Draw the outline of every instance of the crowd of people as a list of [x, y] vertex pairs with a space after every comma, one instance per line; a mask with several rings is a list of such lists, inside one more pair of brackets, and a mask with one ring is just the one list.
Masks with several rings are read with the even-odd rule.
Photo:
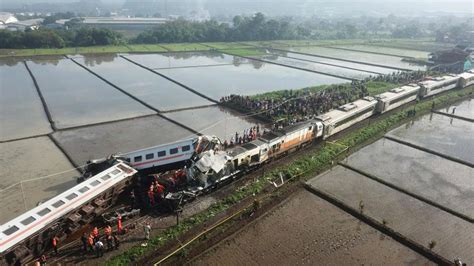
[[[264, 95], [260, 97], [253, 97], [238, 95], [232, 95], [221, 98], [222, 103], [250, 112], [255, 113], [273, 122], [278, 122], [278, 126], [285, 126], [296, 122], [313, 118], [332, 109], [365, 96], [370, 95], [366, 84], [370, 81], [386, 82], [390, 83], [399, 84], [414, 82], [421, 80], [429, 74], [423, 71], [414, 71], [410, 72], [395, 72], [391, 74], [369, 77], [360, 81], [353, 80], [350, 84], [345, 84], [329, 85], [324, 90], [316, 91], [310, 89], [279, 91], [276, 98], [274, 93], [267, 97]], [[234, 143], [241, 141], [234, 139]]]
[[241, 135], [237, 132], [236, 131], [235, 135], [230, 138], [230, 140], [225, 139], [223, 143], [224, 149], [229, 148], [227, 147], [232, 147], [235, 145], [243, 144], [254, 140], [261, 136], [263, 132], [260, 129], [260, 125], [256, 125], [250, 128], [246, 129], [245, 129]]

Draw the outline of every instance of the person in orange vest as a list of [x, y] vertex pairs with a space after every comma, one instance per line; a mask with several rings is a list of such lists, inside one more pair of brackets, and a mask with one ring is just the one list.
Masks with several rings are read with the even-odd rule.
[[94, 238], [98, 238], [99, 236], [99, 231], [97, 227], [94, 227], [92, 233], [92, 234]]
[[57, 254], [58, 256], [58, 246], [59, 238], [56, 236], [55, 235], [52, 239], [52, 245], [56, 256]]
[[107, 225], [104, 230], [105, 232], [106, 237], [111, 236], [112, 232], [112, 229], [110, 225]]
[[94, 249], [94, 237], [92, 233], [90, 235], [89, 233], [88, 242], [91, 253]]
[[117, 222], [117, 233], [120, 234], [122, 233], [122, 228], [123, 230], [122, 223], [122, 219], [121, 215], [118, 215]]
[[149, 191], [148, 190], [148, 195], [150, 202], [151, 207], [153, 207], [155, 204], [154, 194], [153, 189], [153, 185], [151, 185]]
[[156, 188], [156, 192], [160, 199], [163, 198], [163, 194], [165, 187], [159, 183], [157, 181], [155, 188]]

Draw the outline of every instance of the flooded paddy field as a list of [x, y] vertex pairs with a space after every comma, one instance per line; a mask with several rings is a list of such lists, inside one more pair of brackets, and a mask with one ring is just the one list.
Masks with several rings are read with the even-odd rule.
[[109, 155], [119, 153], [123, 153], [157, 145], [169, 143], [190, 137], [195, 134], [164, 119], [156, 116], [147, 117], [81, 128], [57, 132], [52, 135], [65, 150], [76, 164], [81, 165], [85, 164], [88, 160], [95, 159], [104, 158]]
[[429, 261], [408, 248], [393, 240], [389, 237], [362, 223], [355, 218], [320, 198], [304, 190], [300, 190], [288, 200], [255, 222], [245, 227], [237, 234], [225, 240], [189, 264], [194, 265], [318, 265], [433, 265]]
[[22, 138], [37, 135], [50, 133], [52, 130], [33, 82], [23, 62], [17, 60], [13, 61], [2, 60], [0, 63], [0, 141]]
[[257, 125], [263, 130], [264, 126], [257, 120], [250, 117], [244, 117], [240, 114], [220, 106], [209, 107], [168, 113], [165, 116], [189, 127], [196, 131], [206, 135], [214, 135], [218, 137], [223, 141], [226, 140], [230, 141], [230, 137], [235, 136], [236, 131], [242, 137], [243, 131]]
[[1, 167], [0, 176], [0, 202], [2, 202], [0, 209], [0, 223], [4, 223], [27, 210], [35, 207], [38, 202], [46, 200], [68, 189], [76, 184], [75, 177], [79, 176], [79, 172], [77, 172], [65, 156], [48, 137], [39, 137], [30, 139], [22, 140], [0, 144], [0, 163]]
[[134, 61], [153, 69], [186, 67], [201, 66], [214, 65], [233, 64], [234, 60], [234, 56], [229, 55], [216, 52], [185, 52], [171, 53], [149, 54], [134, 54], [124, 55]]
[[301, 68], [313, 71], [320, 72], [352, 79], [361, 79], [366, 78], [374, 74], [368, 72], [350, 69], [333, 66], [311, 62], [292, 58], [284, 57], [276, 55], [266, 55], [264, 56], [258, 57], [263, 60], [294, 67]]
[[428, 247], [430, 242], [435, 241], [436, 243], [432, 250], [449, 260], [458, 257], [469, 265], [474, 263], [474, 229], [473, 224], [433, 206], [418, 200], [408, 195], [395, 190], [341, 166], [337, 167], [308, 181], [309, 185], [335, 198], [358, 211], [362, 201], [364, 214], [382, 223], [385, 221], [385, 225], [422, 246]]
[[404, 57], [408, 57], [428, 59], [430, 52], [417, 50], [397, 48], [385, 47], [369, 45], [336, 45], [330, 47], [337, 48], [341, 48], [359, 51], [365, 52], [369, 52], [380, 53], [398, 56]]
[[33, 73], [45, 98], [57, 127], [64, 128], [84, 125], [145, 115], [155, 113], [109, 85], [80, 67], [68, 59], [53, 61], [31, 61], [27, 62]]
[[333, 77], [304, 71], [262, 62], [250, 60], [250, 64], [246, 63], [237, 65], [215, 66], [192, 68], [161, 69], [157, 71], [163, 74], [198, 91], [206, 96], [218, 101], [224, 96], [234, 94], [249, 95], [285, 89], [298, 89], [306, 87], [321, 85], [350, 82], [347, 80]]
[[463, 117], [465, 118], [474, 119], [474, 100], [470, 99], [472, 100], [465, 101], [439, 110], [440, 112], [444, 112], [449, 114], [453, 114], [457, 116]]
[[474, 163], [474, 158], [473, 154], [474, 148], [474, 123], [469, 122], [437, 114], [431, 114], [415, 119], [415, 120], [389, 132], [387, 136], [414, 144], [422, 147], [431, 150], [456, 158], [469, 163]]
[[290, 58], [300, 59], [300, 60], [319, 63], [326, 64], [355, 69], [367, 72], [374, 72], [374, 74], [389, 74], [397, 71], [393, 69], [375, 66], [358, 63], [342, 61], [341, 60], [325, 58], [316, 56], [300, 54], [296, 53], [278, 51], [278, 54], [281, 54]]
[[374, 143], [349, 156], [344, 163], [367, 173], [412, 193], [437, 203], [445, 207], [456, 211], [474, 219], [474, 169], [468, 166], [448, 160], [438, 156], [386, 139], [381, 139]]
[[316, 55], [325, 56], [343, 59], [347, 60], [351, 60], [362, 63], [377, 64], [377, 65], [393, 67], [412, 70], [424, 70], [426, 67], [423, 66], [413, 65], [407, 62], [402, 61], [402, 57], [383, 55], [368, 53], [365, 52], [349, 51], [338, 49], [329, 48], [327, 47], [314, 46], [312, 47], [295, 47], [291, 48], [291, 51], [311, 54]]
[[110, 82], [146, 103], [161, 111], [194, 107], [214, 104], [214, 103], [165, 78], [160, 76], [130, 62], [123, 58], [117, 56], [110, 61], [99, 61], [94, 64], [90, 64], [90, 61], [84, 58], [75, 58], [76, 61], [84, 65]]

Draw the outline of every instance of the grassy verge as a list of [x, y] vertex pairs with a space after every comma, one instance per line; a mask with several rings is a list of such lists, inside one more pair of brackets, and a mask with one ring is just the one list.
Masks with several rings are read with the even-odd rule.
[[232, 42], [227, 43], [225, 42], [216, 42], [212, 43], [202, 43], [203, 45], [211, 47], [215, 49], [223, 50], [226, 49], [239, 49], [252, 48], [252, 46], [240, 43]]
[[221, 52], [233, 55], [240, 56], [258, 56], [267, 54], [265, 52], [258, 49], [251, 48], [253, 49], [226, 49], [220, 50]]
[[[212, 205], [208, 209], [185, 220], [178, 225], [173, 226], [167, 229], [157, 236], [150, 240], [149, 245], [145, 247], [139, 246], [134, 247], [115, 257], [108, 261], [106, 265], [127, 265], [141, 257], [161, 247], [168, 241], [173, 240], [189, 231], [193, 227], [203, 223], [211, 219], [222, 212], [237, 204], [247, 197], [256, 195], [262, 192], [267, 185], [267, 180], [274, 180], [282, 173], [288, 177], [293, 177], [293, 180], [306, 180], [323, 171], [332, 165], [345, 150], [353, 148], [366, 142], [371, 139], [376, 138], [382, 135], [390, 129], [408, 120], [406, 111], [400, 111], [341, 138], [335, 143], [325, 143], [322, 148], [288, 164], [280, 167], [256, 179], [251, 183], [240, 188], [219, 202]], [[422, 101], [415, 106], [416, 111], [420, 114], [430, 111], [433, 100], [437, 106], [456, 101], [474, 92], [474, 87], [472, 87], [456, 91], [453, 91], [433, 99]]]
[[161, 46], [167, 50], [172, 52], [191, 51], [206, 51], [212, 49], [199, 43], [171, 43], [169, 44], [160, 44], [160, 46]]

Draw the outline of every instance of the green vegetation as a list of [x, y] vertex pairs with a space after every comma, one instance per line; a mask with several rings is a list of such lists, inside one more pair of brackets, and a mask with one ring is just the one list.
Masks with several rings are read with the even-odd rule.
[[267, 54], [265, 52], [258, 49], [254, 49], [254, 48], [252, 49], [228, 49], [220, 50], [221, 52], [233, 55], [240, 56], [258, 56]]
[[185, 51], [206, 51], [212, 49], [199, 43], [171, 43], [169, 44], [160, 44], [161, 48], [162, 47], [168, 51], [176, 52]]
[[[279, 177], [281, 173], [293, 181], [298, 180], [305, 180], [314, 176], [332, 166], [347, 149], [352, 149], [370, 140], [381, 136], [390, 129], [407, 120], [407, 111], [403, 111], [389, 116], [352, 133], [340, 139], [334, 143], [325, 143], [322, 148], [309, 154], [293, 162], [288, 165], [282, 166], [255, 179], [250, 183], [240, 188], [222, 200], [210, 206], [208, 209], [185, 220], [178, 225], [173, 226], [167, 229], [157, 236], [151, 239], [147, 247], [136, 246], [113, 258], [108, 261], [106, 265], [126, 265], [151, 252], [163, 246], [167, 241], [174, 240], [186, 233], [194, 226], [200, 225], [245, 199], [250, 196], [255, 196], [262, 192], [268, 184], [267, 180], [273, 180]], [[420, 114], [430, 110], [433, 102], [437, 105], [453, 102], [474, 92], [474, 87], [471, 87], [456, 91], [452, 91], [446, 94], [430, 100], [423, 101], [415, 105], [414, 109]]]
[[243, 43], [231, 42], [217, 42], [213, 43], [202, 43], [203, 45], [208, 46], [214, 49], [224, 50], [225, 49], [237, 49], [254, 48], [251, 46]]

